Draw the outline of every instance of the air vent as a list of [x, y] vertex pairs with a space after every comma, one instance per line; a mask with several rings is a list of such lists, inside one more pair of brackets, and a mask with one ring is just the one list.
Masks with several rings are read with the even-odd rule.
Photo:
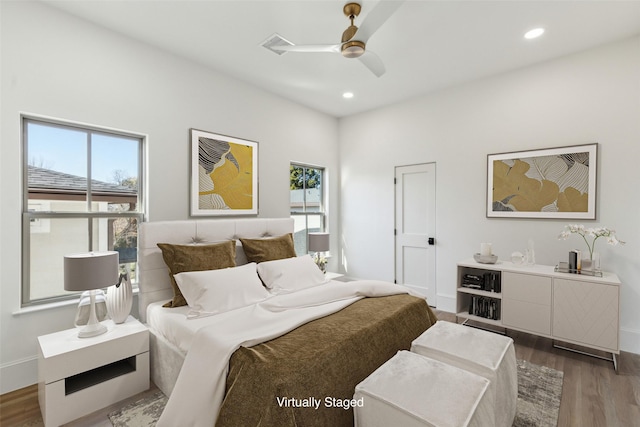
[[283, 46], [291, 46], [294, 44], [281, 37], [279, 34], [275, 33], [262, 43], [261, 45], [265, 48], [279, 55], [281, 55], [288, 52], [285, 51], [274, 49], [274, 47]]

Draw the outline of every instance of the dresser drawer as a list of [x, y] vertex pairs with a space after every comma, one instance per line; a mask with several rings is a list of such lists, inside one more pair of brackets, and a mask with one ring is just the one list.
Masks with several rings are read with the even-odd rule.
[[551, 306], [552, 286], [552, 279], [548, 277], [507, 272], [504, 272], [502, 276], [502, 287], [503, 299], [506, 299], [525, 302], [547, 306]]
[[551, 332], [551, 306], [536, 304], [524, 301], [512, 300], [503, 300], [502, 311], [502, 322], [505, 327], [521, 330], [544, 336], [550, 336]]

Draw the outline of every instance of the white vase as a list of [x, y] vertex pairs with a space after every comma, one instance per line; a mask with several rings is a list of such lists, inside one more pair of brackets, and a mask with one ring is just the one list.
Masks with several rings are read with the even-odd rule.
[[132, 288], [128, 267], [125, 273], [120, 275], [119, 284], [111, 286], [107, 289], [106, 303], [108, 312], [112, 320], [117, 324], [123, 323], [127, 318], [131, 310], [133, 301]]

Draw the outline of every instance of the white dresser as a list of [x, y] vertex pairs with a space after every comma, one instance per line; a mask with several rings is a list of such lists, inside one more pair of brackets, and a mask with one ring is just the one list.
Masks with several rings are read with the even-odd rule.
[[[556, 272], [553, 266], [538, 265], [518, 266], [510, 262], [500, 261], [495, 264], [481, 264], [471, 259], [457, 263], [457, 316], [489, 325], [521, 331], [553, 339], [556, 347], [573, 350], [563, 346], [555, 344], [556, 340], [610, 353], [617, 372], [617, 356], [619, 352], [619, 318], [620, 282], [616, 274], [604, 272], [602, 277]], [[480, 287], [474, 282], [476, 279], [480, 283], [492, 280], [494, 291], [485, 285]]]

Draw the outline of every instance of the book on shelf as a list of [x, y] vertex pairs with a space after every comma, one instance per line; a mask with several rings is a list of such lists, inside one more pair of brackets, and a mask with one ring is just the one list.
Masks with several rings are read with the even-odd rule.
[[469, 314], [476, 316], [494, 320], [500, 320], [500, 300], [492, 298], [474, 295], [470, 297], [469, 308]]
[[466, 288], [490, 292], [501, 293], [501, 279], [500, 272], [492, 271], [478, 274], [471, 273], [467, 273], [462, 276], [462, 281], [461, 286]]

